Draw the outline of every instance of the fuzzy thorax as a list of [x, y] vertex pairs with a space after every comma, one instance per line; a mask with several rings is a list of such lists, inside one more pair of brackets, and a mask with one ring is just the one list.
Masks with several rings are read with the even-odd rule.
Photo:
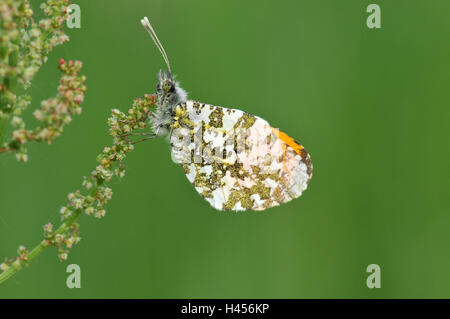
[[171, 73], [166, 71], [160, 71], [158, 75], [157, 92], [157, 106], [156, 111], [153, 112], [151, 116], [152, 124], [152, 128], [155, 133], [160, 136], [169, 133], [170, 127], [174, 120], [174, 112], [175, 108], [178, 104], [186, 102], [187, 98], [187, 94], [185, 90], [180, 87], [178, 82], [175, 82]]

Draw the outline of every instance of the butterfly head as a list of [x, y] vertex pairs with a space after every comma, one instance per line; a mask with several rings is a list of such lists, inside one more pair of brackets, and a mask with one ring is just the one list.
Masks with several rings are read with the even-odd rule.
[[174, 81], [171, 73], [166, 71], [160, 71], [158, 75], [158, 82], [156, 87], [158, 95], [169, 95], [175, 92], [176, 83]]
[[166, 71], [160, 71], [158, 75], [158, 81], [156, 87], [158, 97], [158, 101], [159, 101], [161, 105], [168, 105], [168, 109], [170, 110], [174, 109], [177, 104], [180, 103], [185, 102], [187, 98], [187, 93], [180, 87], [178, 82], [175, 82], [171, 73]]

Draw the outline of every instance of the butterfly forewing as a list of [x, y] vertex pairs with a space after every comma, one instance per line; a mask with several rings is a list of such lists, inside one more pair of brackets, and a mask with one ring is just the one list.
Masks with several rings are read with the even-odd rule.
[[266, 121], [258, 117], [239, 110], [210, 105], [190, 100], [178, 105], [175, 110], [175, 118], [170, 139], [173, 160], [182, 166], [188, 179], [200, 195], [206, 199], [214, 208], [221, 210], [261, 210], [282, 204], [300, 196], [306, 188], [312, 174], [312, 165], [309, 155], [301, 145], [285, 134], [274, 128]]

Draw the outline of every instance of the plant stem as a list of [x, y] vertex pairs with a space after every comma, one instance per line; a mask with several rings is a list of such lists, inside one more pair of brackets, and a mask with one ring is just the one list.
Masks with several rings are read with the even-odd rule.
[[[1, 117], [3, 118], [0, 118], [0, 147], [3, 144], [4, 136], [6, 129], [6, 128], [8, 125], [8, 120], [9, 119]], [[1, 106], [0, 108], [1, 110]]]
[[[35, 246], [27, 256], [27, 260], [18, 259], [12, 263], [12, 264], [7, 270], [0, 274], [0, 284], [1, 284], [11, 277], [23, 268], [25, 265], [29, 263], [41, 254], [45, 249], [51, 245], [48, 240], [43, 239], [36, 247]], [[55, 231], [55, 235], [63, 233], [71, 226], [80, 215], [82, 211], [81, 210], [77, 210]]]
[[[7, 270], [0, 274], [0, 285], [4, 282], [21, 270], [24, 266], [28, 264], [42, 253], [47, 247], [51, 246], [51, 244], [48, 240], [44, 239], [35, 247], [27, 254], [26, 260], [19, 258], [12, 263]], [[81, 209], [76, 209], [78, 210], [73, 211], [72, 215], [66, 219], [66, 220], [54, 233], [54, 235], [61, 234], [65, 233], [70, 227], [77, 219], [81, 215], [82, 211]], [[96, 187], [95, 186], [90, 193], [91, 197], [95, 195], [101, 183]]]
[[12, 263], [7, 270], [0, 274], [0, 284], [1, 284], [11, 277], [16, 273], [23, 268], [23, 266], [30, 262], [35, 258], [41, 254], [49, 245], [49, 244], [46, 240], [42, 240], [40, 244], [35, 247], [28, 255], [26, 261], [19, 259], [18, 259]]
[[[13, 75], [7, 75], [3, 80], [3, 88], [0, 89], [0, 111], [5, 113], [9, 113], [13, 110], [5, 108], [11, 103], [10, 98], [6, 98], [5, 94], [6, 90], [15, 95], [17, 90], [18, 83], [18, 79], [17, 74], [14, 73]], [[19, 60], [19, 49], [20, 39], [18, 38], [11, 42], [11, 52], [0, 57], [5, 60], [7, 59], [9, 67], [14, 70], [17, 68]], [[4, 136], [6, 129], [8, 125], [8, 118], [2, 117], [0, 120], [0, 146], [3, 144]], [[19, 16], [16, 20], [17, 25], [19, 26], [22, 24], [22, 20]], [[23, 6], [24, 2], [20, 5]]]

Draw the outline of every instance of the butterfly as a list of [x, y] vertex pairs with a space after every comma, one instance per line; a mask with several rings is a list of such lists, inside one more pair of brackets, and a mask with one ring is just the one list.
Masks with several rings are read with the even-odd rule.
[[188, 99], [186, 91], [174, 80], [167, 55], [147, 17], [140, 21], [150, 35], [165, 61], [168, 71], [160, 71], [158, 75], [156, 109], [149, 115], [154, 137], [167, 135], [171, 146], [172, 160], [181, 165], [189, 181], [200, 195], [215, 209], [239, 211], [250, 210], [262, 210], [280, 205], [298, 197], [305, 191], [312, 176], [313, 167], [310, 156], [302, 145], [286, 134], [273, 127], [263, 119], [240, 110], [207, 104]]

